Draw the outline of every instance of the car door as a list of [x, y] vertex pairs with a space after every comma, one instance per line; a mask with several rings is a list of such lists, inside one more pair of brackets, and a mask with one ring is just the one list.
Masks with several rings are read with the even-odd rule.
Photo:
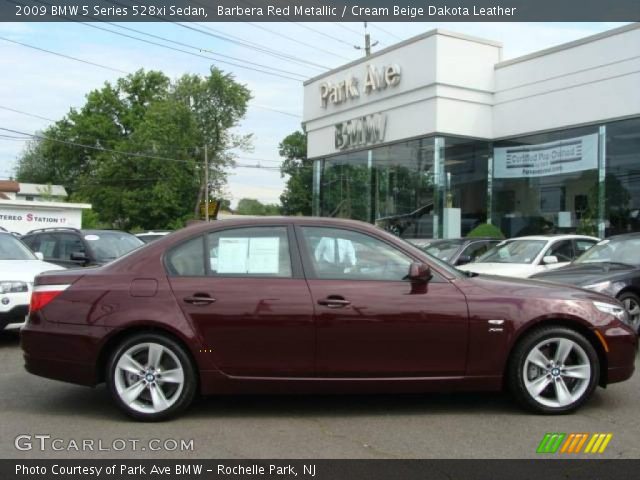
[[383, 239], [350, 229], [301, 226], [297, 228], [306, 275], [314, 304], [317, 329], [316, 339], [318, 375], [324, 377], [398, 377], [457, 376], [465, 373], [468, 336], [468, 315], [465, 297], [456, 286], [436, 273], [424, 288], [417, 288], [405, 278], [414, 259], [408, 253]]
[[[568, 265], [575, 257], [574, 245], [572, 239], [559, 239], [551, 243], [543, 254], [538, 267], [537, 272], [559, 268]], [[544, 262], [544, 258], [550, 256], [557, 257], [557, 263], [553, 263], [547, 264]]]
[[290, 240], [290, 227], [276, 225], [218, 230], [192, 239], [172, 249], [167, 255], [165, 261], [172, 290], [178, 303], [203, 340], [202, 349], [211, 350], [212, 362], [224, 373], [234, 376], [296, 377], [313, 375], [315, 340], [311, 295], [303, 276], [296, 244]]

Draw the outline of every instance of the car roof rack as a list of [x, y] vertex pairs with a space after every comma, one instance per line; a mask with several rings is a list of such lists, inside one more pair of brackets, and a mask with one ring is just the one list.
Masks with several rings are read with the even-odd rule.
[[70, 227], [48, 227], [46, 228], [40, 228], [29, 231], [26, 235], [30, 235], [30, 234], [46, 232], [53, 231], [67, 231], [80, 232], [80, 230], [76, 228]]

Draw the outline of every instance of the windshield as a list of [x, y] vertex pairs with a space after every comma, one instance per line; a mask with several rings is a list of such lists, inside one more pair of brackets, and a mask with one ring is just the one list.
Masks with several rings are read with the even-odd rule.
[[94, 232], [87, 232], [84, 237], [91, 249], [95, 257], [98, 262], [108, 262], [120, 257], [144, 244], [140, 239], [126, 232], [110, 231], [98, 231]]
[[574, 261], [577, 263], [613, 262], [634, 265], [640, 265], [640, 238], [622, 238], [618, 239], [607, 239], [600, 242], [588, 250]]
[[427, 253], [444, 261], [449, 261], [452, 257], [460, 248], [460, 246], [464, 243], [463, 241], [448, 240], [444, 241], [439, 241], [433, 242], [422, 249]]
[[0, 234], [0, 260], [35, 260], [37, 259], [30, 249], [19, 240], [10, 234]]
[[479, 263], [501, 263], [524, 264], [528, 264], [532, 263], [544, 247], [547, 242], [543, 240], [510, 240], [501, 243], [491, 249], [475, 261]]

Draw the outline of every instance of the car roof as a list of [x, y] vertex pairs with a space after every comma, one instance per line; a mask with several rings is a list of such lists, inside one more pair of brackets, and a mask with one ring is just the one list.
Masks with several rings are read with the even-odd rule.
[[527, 236], [515, 237], [507, 239], [508, 240], [541, 240], [546, 241], [553, 240], [576, 239], [586, 239], [599, 241], [599, 238], [585, 235], [569, 234], [549, 234], [547, 235], [531, 235]]

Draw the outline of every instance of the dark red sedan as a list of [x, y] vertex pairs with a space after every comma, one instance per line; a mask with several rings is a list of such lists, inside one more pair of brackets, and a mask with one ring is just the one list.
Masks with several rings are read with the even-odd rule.
[[116, 403], [131, 416], [144, 420], [163, 419], [186, 408], [197, 393], [208, 394], [287, 392], [420, 392], [449, 390], [499, 390], [506, 385], [523, 405], [544, 414], [574, 411], [587, 400], [596, 387], [626, 380], [633, 374], [638, 341], [622, 305], [612, 298], [576, 288], [488, 276], [469, 276], [371, 225], [351, 221], [294, 217], [218, 221], [189, 227], [150, 244], [100, 268], [50, 272], [36, 277], [29, 320], [21, 335], [27, 371], [34, 374], [89, 386], [106, 381]]

